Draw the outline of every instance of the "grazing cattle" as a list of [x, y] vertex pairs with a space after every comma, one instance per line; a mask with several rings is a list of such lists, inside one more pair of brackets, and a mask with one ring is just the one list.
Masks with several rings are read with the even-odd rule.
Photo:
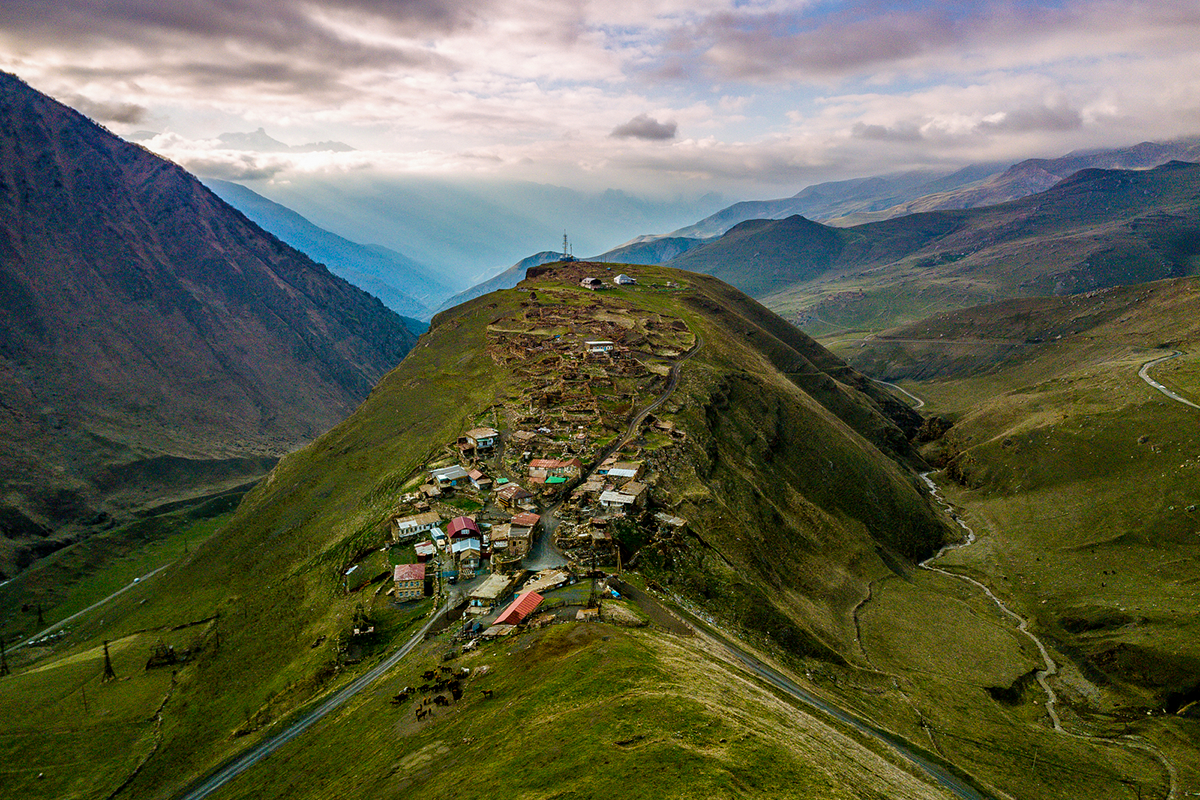
[[459, 701], [462, 696], [462, 688], [455, 686], [450, 689], [454, 701]]
[[427, 710], [420, 708], [418, 708], [415, 713], [417, 721], [423, 720], [430, 712]]
[[426, 693], [430, 691], [431, 686], [428, 683], [420, 685], [419, 689], [422, 693]]
[[409, 695], [401, 693], [394, 696], [391, 700], [391, 705], [399, 705], [403, 703], [408, 700]]
[[449, 703], [444, 695], [439, 694], [433, 698], [434, 704], [438, 706], [447, 706]]
[[489, 689], [482, 689], [481, 692], [484, 698], [488, 699], [492, 698], [493, 694], [493, 690]]
[[434, 670], [427, 670], [422, 673], [422, 677], [424, 681], [429, 681], [433, 680], [436, 674]]

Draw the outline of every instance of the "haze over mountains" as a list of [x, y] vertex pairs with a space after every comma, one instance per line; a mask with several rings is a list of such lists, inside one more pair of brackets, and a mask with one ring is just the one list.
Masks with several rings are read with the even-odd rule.
[[329, 268], [336, 274], [378, 298], [398, 314], [426, 320], [438, 304], [453, 291], [432, 268], [414, 261], [403, 254], [379, 245], [365, 245], [350, 241], [317, 226], [298, 214], [238, 184], [209, 178], [204, 183], [220, 197], [266, 230]]
[[124, 515], [147, 502], [208, 491], [258, 477], [279, 457], [340, 421], [366, 396], [378, 378], [400, 360], [415, 341], [396, 313], [256, 226], [177, 166], [110, 134], [83, 116], [35, 91], [11, 75], [0, 75], [0, 361], [1, 365], [0, 476], [6, 491], [0, 509], [0, 570], [9, 572], [61, 544], [50, 534]]

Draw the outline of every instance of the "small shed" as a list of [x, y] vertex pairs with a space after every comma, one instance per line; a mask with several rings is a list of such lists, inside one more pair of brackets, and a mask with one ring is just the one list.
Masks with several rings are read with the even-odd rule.
[[542, 602], [544, 598], [536, 592], [529, 591], [520, 595], [502, 611], [495, 621], [494, 625], [515, 625], [525, 621]]
[[461, 465], [453, 465], [453, 466], [432, 470], [431, 475], [435, 484], [443, 488], [447, 486], [459, 486], [469, 482], [469, 477], [468, 473]]
[[637, 284], [637, 280], [623, 273], [619, 275], [614, 279], [614, 283], [621, 285], [632, 285]]

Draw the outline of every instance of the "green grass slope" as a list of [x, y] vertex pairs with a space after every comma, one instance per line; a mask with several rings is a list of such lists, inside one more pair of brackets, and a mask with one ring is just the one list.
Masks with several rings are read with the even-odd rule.
[[[363, 668], [337, 657], [335, 643], [361, 605], [379, 629], [363, 665], [405, 636], [421, 611], [393, 610], [370, 593], [342, 594], [340, 573], [378, 545], [400, 489], [428, 459], [487, 409], [524, 392], [511, 373], [498, 368], [486, 349], [489, 323], [521, 310], [536, 289], [539, 304], [677, 316], [701, 339], [701, 349], [685, 366], [673, 413], [688, 433], [686, 446], [646, 448], [680, 466], [661, 465], [663, 492], [724, 550], [730, 566], [681, 570], [678, 584], [704, 579], [708, 597], [725, 599], [724, 616], [803, 654], [838, 660], [862, 559], [878, 559], [877, 548], [909, 556], [931, 551], [945, 532], [906, 465], [914, 459], [900, 426], [914, 423], [905, 408], [771, 313], [714, 279], [653, 267], [628, 267], [642, 285], [594, 294], [578, 288], [576, 272], [594, 267], [577, 263], [440, 314], [404, 362], [382, 380], [354, 416], [304, 450], [287, 457], [247, 496], [228, 525], [169, 567], [79, 622], [61, 643], [12, 653], [16, 674], [3, 680], [5, 730], [0, 741], [21, 791], [32, 796], [106, 796], [127, 780], [127, 796], [163, 797], [265, 735], [274, 723]], [[175, 671], [143, 669], [149, 650], [160, 641], [192, 653]], [[119, 681], [101, 683], [102, 641], [108, 641]], [[63, 762], [63, 752], [79, 765], [47, 782], [35, 775]], [[695, 780], [728, 781], [717, 762]], [[677, 751], [649, 751], [648, 763], [666, 765]], [[665, 565], [649, 554], [646, 560], [662, 579]], [[556, 748], [547, 743], [534, 757], [553, 758]]]
[[[1178, 350], [1182, 355], [1149, 368], [1149, 376], [1185, 399], [1200, 405], [1200, 362], [1193, 351], [1200, 340], [1200, 282], [1183, 278], [1063, 297], [1019, 299], [945, 314], [889, 332], [855, 351], [853, 361], [865, 370], [897, 380], [928, 402], [928, 409], [953, 423], [944, 437], [924, 445], [925, 457], [945, 466], [944, 488], [980, 537], [980, 543], [948, 558], [955, 569], [980, 577], [1030, 620], [1063, 668], [1053, 683], [1065, 725], [1073, 732], [1110, 737], [1134, 733], [1156, 746], [1176, 766], [1180, 791], [1194, 790], [1200, 781], [1200, 730], [1195, 703], [1200, 697], [1200, 630], [1195, 613], [1200, 575], [1200, 481], [1200, 410], [1166, 397], [1138, 377], [1143, 365]], [[1030, 696], [1031, 688], [1015, 681], [1013, 699]]]

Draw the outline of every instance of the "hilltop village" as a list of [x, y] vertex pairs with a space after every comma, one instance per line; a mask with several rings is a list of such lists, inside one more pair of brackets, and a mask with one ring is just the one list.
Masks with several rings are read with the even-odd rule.
[[[647, 458], [685, 440], [673, 422], [648, 410], [670, 393], [672, 368], [697, 344], [684, 320], [615, 303], [582, 304], [579, 291], [530, 290], [518, 314], [499, 318], [488, 326], [486, 348], [494, 364], [510, 373], [521, 389], [511, 400], [487, 409], [407, 481], [390, 516], [380, 552], [386, 557], [391, 579], [386, 592], [397, 605], [432, 596], [460, 609], [467, 638], [505, 636], [553, 607], [577, 608], [571, 618], [588, 619], [598, 616], [598, 596], [615, 596], [601, 580], [609, 573], [619, 573], [639, 543], [676, 539], [686, 533], [687, 521], [673, 514], [655, 490], [659, 479]], [[588, 272], [600, 266], [577, 262], [578, 285], [595, 291], [638, 286], [636, 279], [622, 274], [606, 281]], [[371, 573], [355, 564], [343, 575], [347, 592], [364, 588]], [[638, 287], [648, 291], [675, 291], [678, 285]], [[571, 589], [588, 577], [588, 589]]]

